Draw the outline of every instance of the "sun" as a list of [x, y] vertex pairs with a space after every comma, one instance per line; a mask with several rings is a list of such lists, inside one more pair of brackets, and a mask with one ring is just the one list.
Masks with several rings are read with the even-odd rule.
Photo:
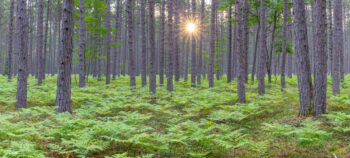
[[196, 30], [196, 25], [194, 23], [190, 22], [189, 21], [186, 25], [186, 28], [187, 32], [192, 33], [194, 33]]

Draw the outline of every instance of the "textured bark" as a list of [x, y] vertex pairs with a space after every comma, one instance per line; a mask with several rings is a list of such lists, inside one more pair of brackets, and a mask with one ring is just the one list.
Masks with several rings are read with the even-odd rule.
[[149, 12], [149, 18], [148, 16], [149, 24], [149, 31], [150, 49], [150, 59], [149, 66], [150, 64], [149, 79], [149, 89], [151, 93], [156, 93], [156, 56], [155, 41], [155, 37], [154, 14], [154, 0], [148, 0]]
[[293, 0], [294, 19], [295, 45], [295, 49], [297, 57], [297, 67], [299, 95], [300, 108], [299, 113], [300, 116], [306, 115], [312, 103], [313, 93], [312, 81], [311, 76], [311, 68], [309, 58], [309, 50], [307, 32], [307, 27], [305, 11], [305, 5], [304, 0]]
[[214, 87], [214, 66], [215, 48], [215, 28], [216, 4], [216, 0], [212, 0], [211, 12], [210, 21], [210, 26], [209, 43], [209, 55], [208, 72], [209, 87], [211, 88]]
[[13, 0], [11, 0], [10, 9], [10, 15], [9, 26], [8, 43], [8, 57], [7, 61], [8, 65], [8, 81], [10, 81], [12, 77], [12, 64], [13, 48], [13, 38], [14, 22], [14, 5], [15, 1]]
[[41, 65], [42, 79], [43, 81], [45, 78], [46, 63], [47, 53], [46, 54], [47, 50], [47, 45], [48, 33], [49, 27], [50, 11], [50, 0], [48, 0], [47, 3], [47, 11], [45, 24], [45, 28], [44, 41], [43, 52], [42, 61], [40, 61], [42, 66]]
[[328, 5], [328, 28], [329, 26], [328, 31], [328, 53], [329, 59], [328, 63], [329, 67], [329, 72], [333, 73], [333, 26], [332, 13], [333, 15], [332, 8], [332, 0], [328, 0], [329, 4]]
[[146, 29], [146, 17], [145, 12], [146, 6], [145, 1], [147, 0], [141, 0], [141, 9], [140, 7], [141, 11], [141, 41], [142, 39], [141, 48], [141, 74], [142, 86], [146, 86], [147, 84], [147, 49]]
[[342, 11], [342, 0], [334, 0], [334, 7], [333, 11], [334, 19], [334, 27], [333, 34], [334, 32], [333, 45], [336, 47], [333, 47], [333, 63], [332, 82], [333, 80], [332, 89], [333, 95], [336, 95], [340, 93], [340, 84], [339, 86], [340, 78], [340, 61], [344, 59], [340, 59], [343, 52], [343, 30]]
[[127, 26], [128, 32], [128, 39], [129, 57], [128, 70], [130, 78], [130, 85], [132, 88], [136, 86], [136, 82], [135, 78], [136, 74], [136, 65], [134, 47], [134, 25], [133, 18], [134, 20], [133, 13], [134, 0], [128, 0], [127, 3], [126, 11], [127, 15], [127, 22], [128, 28]]
[[[114, 40], [116, 44], [117, 43], [121, 42], [121, 30], [122, 22], [121, 23], [122, 18], [121, 15], [122, 5], [121, 1], [117, 1], [116, 7], [116, 11], [115, 28], [117, 31], [117, 32]], [[120, 63], [121, 51], [121, 47], [119, 46], [114, 48], [113, 59], [113, 79], [114, 80], [116, 79], [116, 75], [120, 76]]]
[[282, 48], [282, 57], [281, 74], [281, 85], [282, 91], [285, 87], [286, 89], [285, 76], [285, 68], [286, 64], [287, 46], [287, 20], [288, 0], [284, 0], [283, 19], [283, 31]]
[[318, 115], [325, 114], [326, 110], [327, 90], [327, 44], [326, 46], [327, 40], [327, 25], [326, 6], [326, 1], [324, 0], [315, 0], [314, 2], [315, 22], [315, 33], [314, 42], [315, 40], [314, 53], [314, 60], [315, 66], [314, 83], [315, 87], [314, 92], [314, 102], [313, 113], [318, 116]]
[[201, 0], [201, 11], [200, 18], [199, 35], [200, 38], [199, 43], [199, 51], [198, 55], [197, 72], [197, 84], [201, 84], [203, 61], [203, 43], [204, 39], [203, 32], [205, 32], [205, 0]]
[[21, 108], [26, 107], [27, 103], [27, 53], [28, 49], [27, 48], [27, 35], [28, 31], [27, 10], [27, 1], [25, 0], [17, 0], [17, 17], [16, 24], [17, 28], [18, 48], [19, 53], [18, 60], [18, 70], [17, 91], [17, 97], [16, 108]]
[[259, 95], [264, 95], [265, 93], [265, 72], [266, 60], [265, 60], [267, 55], [266, 48], [266, 42], [265, 23], [265, 0], [263, 0], [261, 1], [260, 12], [260, 27], [259, 46], [259, 53], [257, 78], [259, 83], [258, 86], [258, 91]]
[[249, 16], [250, 4], [248, 0], [244, 0], [244, 28], [243, 37], [244, 41], [243, 45], [244, 57], [244, 82], [247, 83], [248, 83], [248, 73], [249, 65], [248, 61], [249, 53], [249, 29], [248, 20]]
[[38, 57], [38, 65], [39, 65], [37, 69], [38, 69], [38, 85], [41, 85], [43, 80], [43, 73], [44, 68], [42, 67], [46, 66], [42, 64], [44, 63], [42, 62], [44, 58], [43, 51], [43, 13], [44, 7], [43, 0], [38, 0], [37, 15], [37, 31], [36, 46], [36, 50]]
[[176, 0], [174, 1], [175, 7], [175, 11], [174, 18], [175, 16], [174, 27], [174, 69], [175, 81], [179, 81], [180, 79], [180, 54], [179, 41], [179, 37], [180, 29], [179, 31], [180, 19], [180, 0]]
[[79, 36], [80, 34], [79, 41], [79, 65], [78, 69], [79, 73], [79, 87], [84, 87], [85, 85], [85, 44], [85, 33], [86, 31], [84, 19], [84, 10], [85, 12], [84, 6], [85, 0], [80, 0], [79, 3], [79, 21], [80, 25]]
[[[191, 87], [195, 87], [196, 85], [196, 74], [197, 76], [196, 67], [196, 40], [193, 34], [192, 36], [192, 43], [191, 47], [192, 51], [191, 52]], [[196, 20], [196, 0], [192, 0], [192, 18], [195, 18]]]
[[173, 91], [173, 46], [174, 48], [173, 43], [174, 42], [170, 42], [174, 40], [173, 33], [173, 3], [172, 1], [168, 1], [168, 44], [167, 59], [167, 65], [166, 70], [167, 74], [167, 90], [169, 91]]
[[231, 71], [232, 67], [232, 21], [231, 23], [232, 18], [231, 13], [232, 15], [232, 6], [229, 6], [228, 9], [228, 15], [227, 13], [228, 19], [228, 32], [227, 36], [228, 40], [227, 45], [227, 83], [230, 83], [231, 81], [232, 69]]
[[257, 54], [259, 41], [260, 29], [260, 24], [258, 24], [257, 29], [255, 40], [254, 51], [254, 55], [253, 60], [251, 79], [252, 83], [254, 83], [255, 77], [256, 64]]
[[238, 96], [238, 102], [240, 103], [244, 103], [246, 102], [245, 87], [245, 54], [243, 53], [247, 52], [243, 49], [245, 49], [244, 43], [245, 41], [244, 36], [244, 31], [243, 12], [243, 6], [244, 1], [242, 0], [236, 0], [236, 10], [237, 30], [237, 40], [236, 45], [237, 43], [238, 61], [238, 67], [239, 65], [238, 72], [238, 78], [237, 82]]
[[62, 29], [61, 47], [61, 53], [59, 61], [59, 65], [57, 85], [57, 90], [56, 103], [58, 107], [57, 111], [60, 112], [68, 112], [72, 113], [71, 104], [71, 76], [72, 64], [73, 42], [73, 37], [74, 23], [73, 19], [74, 5], [74, 0], [64, 0], [63, 3], [63, 17], [62, 22], [63, 20]]
[[160, 38], [159, 47], [159, 60], [158, 58], [159, 64], [159, 74], [160, 84], [164, 84], [164, 69], [165, 47], [165, 42], [164, 44], [165, 39], [164, 34], [165, 36], [165, 0], [161, 0], [160, 17], [160, 29], [159, 40]]
[[106, 47], [107, 61], [106, 66], [107, 64], [106, 73], [106, 84], [110, 84], [110, 80], [111, 66], [111, 20], [110, 13], [111, 15], [110, 6], [110, 0], [106, 0], [107, 4], [106, 13], [106, 21], [105, 26], [107, 30], [107, 34], [105, 39], [106, 43]]

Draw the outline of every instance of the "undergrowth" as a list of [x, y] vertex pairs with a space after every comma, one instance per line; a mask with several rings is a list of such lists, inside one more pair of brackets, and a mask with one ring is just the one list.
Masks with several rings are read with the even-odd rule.
[[[200, 86], [196, 88], [191, 88], [190, 83], [179, 82], [175, 83], [175, 91], [171, 93], [167, 92], [164, 86], [158, 85], [157, 94], [149, 94], [147, 87], [136, 87], [135, 91], [130, 90], [128, 77], [122, 77], [108, 85], [101, 81], [89, 78], [89, 82], [85, 88], [79, 88], [73, 75], [72, 80], [72, 93], [73, 115], [66, 113], [61, 114], [55, 113], [55, 102], [56, 82], [55, 77], [46, 77], [45, 83], [41, 86], [37, 86], [34, 78], [30, 77], [28, 84], [28, 109], [14, 110], [16, 91], [16, 81], [7, 82], [7, 77], [0, 76], [0, 153], [1, 157], [16, 158], [65, 157], [97, 157], [114, 158], [137, 157], [143, 158], [160, 157], [329, 157], [335, 155], [342, 157], [350, 156], [349, 140], [350, 128], [350, 89], [348, 80], [343, 85], [342, 94], [334, 97], [328, 91], [328, 114], [320, 118], [298, 118], [298, 94], [296, 77], [287, 80], [287, 89], [281, 92], [278, 78], [272, 84], [267, 84], [266, 96], [257, 96], [257, 84], [247, 83], [247, 104], [237, 104], [236, 81], [227, 84], [225, 80], [216, 81], [214, 88], [208, 90], [206, 81]], [[350, 79], [350, 75], [345, 78]]]

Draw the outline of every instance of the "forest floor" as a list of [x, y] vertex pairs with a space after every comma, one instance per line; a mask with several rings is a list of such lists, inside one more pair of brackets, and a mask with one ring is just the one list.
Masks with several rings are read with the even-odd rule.
[[320, 118], [308, 117], [304, 118], [298, 117], [298, 99], [297, 78], [287, 79], [287, 89], [281, 93], [279, 84], [281, 80], [273, 78], [273, 83], [267, 84], [266, 95], [262, 97], [257, 95], [257, 84], [247, 84], [247, 104], [237, 104], [236, 81], [229, 84], [225, 80], [215, 81], [215, 87], [209, 90], [207, 80], [198, 88], [191, 88], [190, 83], [175, 82], [174, 93], [168, 93], [165, 88], [157, 84], [157, 94], [153, 95], [148, 93], [148, 87], [137, 87], [133, 92], [129, 89], [129, 77], [122, 77], [105, 86], [105, 82], [90, 78], [86, 88], [79, 88], [76, 82], [78, 77], [73, 75], [72, 80], [72, 94], [73, 114], [66, 113], [62, 114], [55, 113], [56, 77], [47, 77], [42, 86], [37, 86], [34, 78], [30, 76], [28, 86], [28, 108], [20, 110], [15, 110], [16, 92], [16, 80], [7, 83], [7, 77], [0, 75], [0, 153], [2, 157], [30, 158], [53, 157], [104, 157], [108, 158], [131, 157], [273, 157], [336, 157], [350, 157], [350, 76], [346, 76], [346, 82], [342, 84], [341, 95], [331, 97], [331, 79], [329, 79], [327, 115]]

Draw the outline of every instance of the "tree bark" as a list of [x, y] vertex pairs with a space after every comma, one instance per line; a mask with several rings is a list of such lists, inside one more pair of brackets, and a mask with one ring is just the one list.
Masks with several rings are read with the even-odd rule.
[[208, 72], [209, 87], [211, 88], [214, 87], [214, 66], [215, 48], [215, 28], [216, 4], [216, 0], [212, 0], [211, 12], [210, 23], [209, 45], [209, 55]]
[[27, 103], [27, 53], [28, 51], [27, 46], [28, 34], [27, 36], [28, 31], [27, 10], [27, 1], [25, 0], [17, 0], [17, 17], [16, 24], [17, 28], [18, 46], [19, 55], [18, 58], [18, 70], [17, 91], [17, 97], [16, 108], [22, 108], [26, 107]]
[[299, 95], [300, 109], [298, 114], [302, 116], [307, 115], [309, 109], [312, 104], [313, 93], [313, 89], [311, 75], [311, 69], [309, 57], [309, 50], [307, 32], [307, 27], [305, 11], [305, 5], [304, 0], [293, 0], [294, 20], [295, 43], [295, 47], [297, 58], [297, 67]]
[[106, 43], [106, 52], [107, 56], [106, 71], [106, 84], [110, 84], [110, 80], [111, 66], [111, 21], [110, 23], [111, 19], [110, 14], [111, 14], [110, 7], [110, 0], [106, 0], [107, 4], [106, 13], [106, 21], [105, 26], [107, 30], [107, 34], [105, 39]]
[[259, 46], [259, 54], [258, 67], [258, 71], [257, 78], [259, 83], [258, 86], [258, 91], [259, 95], [264, 95], [265, 93], [265, 72], [266, 60], [265, 60], [267, 55], [266, 48], [266, 42], [265, 23], [265, 0], [262, 0], [260, 4], [261, 4], [260, 8], [260, 27]]
[[238, 78], [237, 82], [238, 96], [238, 102], [240, 103], [244, 103], [246, 102], [245, 87], [245, 59], [246, 61], [244, 52], [245, 53], [246, 52], [244, 44], [245, 40], [244, 37], [244, 32], [243, 11], [244, 0], [236, 0], [236, 10], [237, 30], [237, 40], [236, 45], [237, 43], [238, 61], [238, 67], [239, 65], [238, 72]]
[[344, 59], [340, 59], [343, 52], [343, 30], [342, 11], [342, 0], [334, 0], [334, 7], [333, 11], [334, 19], [334, 26], [333, 30], [334, 36], [333, 41], [333, 45], [339, 47], [333, 47], [333, 64], [332, 81], [333, 79], [332, 89], [333, 95], [336, 95], [340, 93], [340, 84], [339, 86], [340, 78], [340, 61]]
[[164, 70], [165, 46], [165, 42], [164, 44], [165, 38], [164, 36], [165, 32], [165, 0], [161, 0], [160, 17], [160, 32], [159, 37], [160, 35], [159, 50], [159, 74], [160, 84], [163, 85], [164, 83]]
[[229, 6], [228, 9], [228, 15], [227, 13], [228, 19], [228, 32], [227, 36], [228, 40], [227, 45], [227, 83], [229, 83], [231, 82], [232, 68], [232, 15], [231, 17], [232, 11], [232, 6]]
[[141, 41], [142, 39], [141, 48], [141, 66], [141, 75], [142, 85], [143, 87], [147, 85], [147, 50], [146, 30], [146, 17], [145, 12], [146, 6], [145, 1], [147, 0], [141, 0], [141, 7], [140, 5], [141, 13]]
[[14, 5], [15, 1], [13, 0], [11, 0], [10, 9], [10, 17], [9, 26], [8, 43], [8, 60], [7, 58], [8, 66], [8, 79], [9, 83], [12, 77], [12, 63], [13, 47], [13, 37], [14, 23], [13, 25], [14, 21]]
[[150, 63], [149, 80], [149, 89], [151, 93], [156, 93], [156, 56], [155, 41], [155, 37], [154, 16], [154, 0], [148, 0], [149, 12], [149, 19], [148, 17], [149, 23], [149, 31], [150, 49], [150, 60], [149, 65]]
[[285, 87], [286, 89], [285, 76], [285, 68], [286, 64], [287, 46], [287, 20], [288, 0], [284, 0], [283, 19], [283, 31], [282, 48], [282, 57], [281, 74], [281, 86], [282, 92]]
[[128, 32], [128, 38], [129, 56], [128, 70], [130, 77], [130, 85], [133, 89], [136, 85], [136, 81], [135, 78], [136, 74], [136, 70], [135, 55], [136, 55], [134, 51], [134, 31], [133, 12], [134, 0], [128, 0], [127, 2], [127, 6], [126, 10], [127, 14]]
[[62, 35], [61, 42], [62, 50], [59, 61], [58, 79], [57, 84], [57, 90], [56, 103], [58, 107], [57, 111], [60, 112], [68, 112], [72, 113], [71, 104], [71, 76], [72, 64], [73, 42], [73, 37], [74, 23], [73, 19], [74, 9], [74, 0], [64, 0], [63, 3], [63, 17], [62, 22], [63, 20], [62, 29]]
[[315, 33], [314, 42], [315, 40], [314, 53], [314, 60], [315, 66], [314, 83], [315, 87], [314, 92], [314, 104], [313, 111], [314, 115], [319, 116], [317, 115], [325, 114], [326, 110], [327, 90], [327, 34], [327, 24], [326, 7], [327, 5], [325, 0], [315, 0], [314, 2], [315, 22]]
[[43, 0], [38, 0], [37, 21], [37, 30], [36, 47], [36, 51], [38, 55], [38, 66], [39, 64], [38, 71], [38, 85], [41, 85], [43, 81], [43, 72], [45, 65], [43, 65], [44, 56], [43, 52], [43, 13], [44, 7]]
[[168, 49], [167, 53], [169, 53], [165, 56], [167, 56], [167, 69], [166, 67], [167, 75], [167, 90], [169, 91], [173, 91], [173, 46], [173, 42], [172, 42], [174, 38], [173, 37], [173, 3], [172, 1], [168, 1]]
[[85, 85], [85, 34], [86, 30], [85, 26], [84, 17], [85, 11], [84, 6], [85, 0], [80, 0], [79, 3], [79, 21], [80, 25], [79, 36], [80, 34], [79, 41], [79, 69], [78, 67], [79, 75], [79, 87], [84, 87]]
[[[192, 47], [191, 56], [191, 87], [195, 87], [196, 85], [196, 74], [197, 76], [196, 67], [196, 40], [194, 36], [194, 35], [191, 36], [192, 40], [192, 42], [191, 49]], [[192, 0], [192, 18], [196, 19], [196, 0]]]

